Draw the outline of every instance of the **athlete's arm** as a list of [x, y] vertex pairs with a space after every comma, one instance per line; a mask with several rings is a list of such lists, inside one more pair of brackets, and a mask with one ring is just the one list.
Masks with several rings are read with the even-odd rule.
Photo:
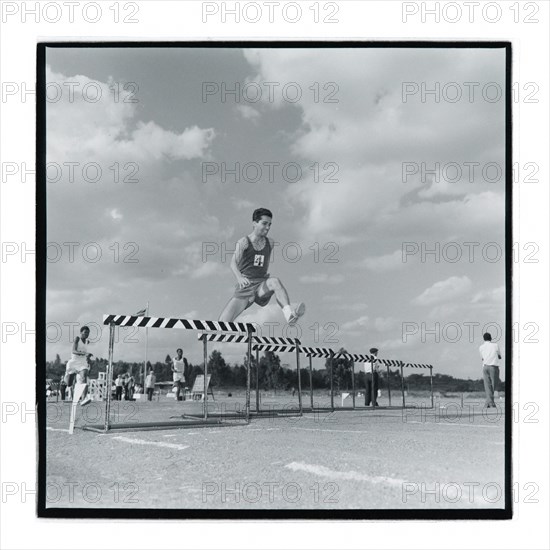
[[248, 242], [245, 236], [244, 238], [240, 239], [236, 244], [235, 252], [230, 263], [230, 267], [237, 280], [237, 282], [240, 288], [244, 288], [250, 283], [249, 279], [240, 272], [238, 268], [238, 264], [241, 260], [244, 252], [248, 246]]
[[85, 355], [85, 353], [78, 350], [78, 343], [80, 339], [78, 336], [76, 336], [73, 344], [72, 353], [76, 355], [83, 356]]

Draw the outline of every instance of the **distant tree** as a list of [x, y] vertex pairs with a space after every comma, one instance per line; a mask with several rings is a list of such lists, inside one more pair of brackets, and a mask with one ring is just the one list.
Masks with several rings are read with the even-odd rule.
[[214, 350], [211, 354], [208, 363], [208, 371], [211, 376], [211, 384], [217, 386], [227, 386], [231, 384], [232, 380], [232, 375], [231, 371], [220, 351]]

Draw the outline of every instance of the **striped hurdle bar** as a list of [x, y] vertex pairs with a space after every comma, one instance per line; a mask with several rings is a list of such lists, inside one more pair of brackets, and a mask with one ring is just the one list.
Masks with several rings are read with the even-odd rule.
[[[256, 413], [260, 413], [259, 390], [259, 351], [288, 352], [296, 352], [296, 356], [298, 380], [299, 408], [299, 414], [302, 415], [301, 381], [299, 355], [300, 351], [299, 347], [300, 343], [298, 339], [279, 337], [271, 337], [251, 336], [250, 340], [252, 345], [252, 349], [256, 352]], [[203, 341], [206, 347], [206, 342], [241, 343], [248, 342], [248, 336], [237, 334], [225, 334], [204, 332], [198, 334], [198, 339]], [[249, 385], [247, 382], [246, 409], [246, 414], [248, 419], [250, 412], [250, 394]], [[251, 363], [249, 359], [247, 379], [248, 380], [250, 376], [250, 367]]]
[[255, 332], [254, 324], [250, 323], [229, 322], [202, 320], [191, 320], [183, 318], [160, 318], [141, 316], [115, 315], [103, 315], [103, 325], [111, 325], [128, 327], [180, 329], [189, 330], [212, 331], [235, 332], [244, 333]]
[[[195, 320], [183, 318], [156, 317], [129, 315], [105, 314], [103, 318], [103, 324], [110, 326], [109, 345], [109, 361], [106, 379], [107, 391], [104, 432], [109, 432], [110, 426], [111, 392], [113, 372], [113, 365], [115, 330], [116, 326], [129, 327], [190, 330], [236, 332], [241, 334], [249, 344], [248, 355], [250, 363], [251, 353], [251, 336], [256, 330], [254, 324], [250, 323], [216, 321], [204, 320]], [[208, 420], [207, 397], [207, 382], [208, 378], [207, 369], [207, 350], [205, 339], [204, 354], [204, 390], [203, 411], [204, 421]]]

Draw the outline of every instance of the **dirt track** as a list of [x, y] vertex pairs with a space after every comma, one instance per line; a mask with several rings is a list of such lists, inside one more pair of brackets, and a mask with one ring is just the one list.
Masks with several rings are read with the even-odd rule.
[[[387, 409], [308, 413], [301, 417], [253, 418], [249, 426], [235, 421], [232, 426], [145, 431], [96, 433], [80, 429], [83, 425], [103, 422], [103, 404], [95, 403], [80, 409], [74, 436], [67, 433], [70, 405], [61, 403], [48, 403], [47, 454], [47, 507], [121, 508], [324, 509], [504, 508], [504, 417], [501, 407], [482, 412], [482, 402], [447, 399], [437, 399], [435, 410], [420, 408], [404, 410]], [[112, 424], [123, 422], [166, 421], [183, 414], [201, 413], [202, 404], [164, 400], [149, 402], [113, 402]], [[211, 410], [232, 410], [243, 405], [242, 396], [215, 401]], [[288, 395], [263, 400], [262, 407], [297, 404], [297, 399]], [[315, 402], [327, 406], [326, 397]]]

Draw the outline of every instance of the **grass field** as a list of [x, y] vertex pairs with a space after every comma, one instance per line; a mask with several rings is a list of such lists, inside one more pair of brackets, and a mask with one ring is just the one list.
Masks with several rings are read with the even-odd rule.
[[[497, 409], [482, 410], [483, 400], [475, 396], [436, 398], [435, 408], [431, 410], [429, 396], [407, 397], [412, 409], [387, 408], [387, 398], [379, 399], [380, 408], [306, 413], [302, 416], [274, 416], [252, 419], [248, 426], [239, 419], [229, 420], [225, 426], [143, 431], [112, 431], [105, 435], [80, 429], [85, 425], [103, 423], [104, 404], [99, 402], [78, 408], [77, 428], [72, 436], [68, 434], [70, 407], [68, 403], [49, 402], [47, 406], [47, 479], [46, 507], [120, 508], [283, 509], [427, 509], [504, 508], [504, 418], [501, 400]], [[202, 404], [197, 402], [177, 402], [163, 397], [157, 401], [112, 402], [111, 423], [163, 422], [202, 412]], [[296, 408], [299, 399], [287, 393], [262, 394], [262, 408]], [[229, 396], [225, 393], [209, 404], [211, 412], [243, 410], [244, 394]], [[328, 406], [331, 400], [324, 392], [314, 396], [316, 406]], [[341, 396], [335, 396], [335, 406], [341, 406]], [[396, 395], [393, 404], [400, 405], [400, 395]], [[309, 406], [309, 396], [304, 396], [304, 406]], [[350, 397], [343, 405], [352, 406]], [[361, 396], [356, 405], [365, 404]]]

